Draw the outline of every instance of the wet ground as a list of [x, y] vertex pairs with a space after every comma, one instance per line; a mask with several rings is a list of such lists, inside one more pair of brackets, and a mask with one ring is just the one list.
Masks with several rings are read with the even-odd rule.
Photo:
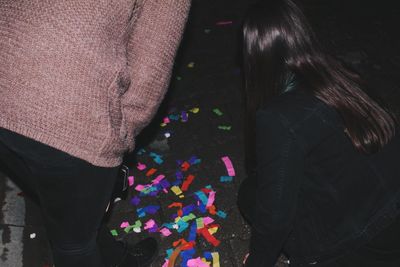
[[[190, 258], [202, 257], [213, 263], [218, 254], [221, 267], [240, 266], [247, 249], [249, 238], [249, 228], [240, 215], [236, 207], [236, 194], [239, 184], [245, 177], [242, 126], [242, 78], [240, 68], [240, 25], [247, 6], [254, 1], [224, 0], [193, 0], [193, 6], [186, 33], [179, 54], [169, 93], [152, 125], [141, 134], [137, 152], [127, 157], [125, 162], [131, 169], [134, 180], [126, 199], [116, 202], [108, 224], [118, 239], [130, 232], [141, 232], [133, 236], [138, 239], [150, 235], [159, 239], [161, 246], [160, 256], [152, 266], [162, 266], [175, 241], [182, 239], [189, 242], [193, 237], [192, 232], [200, 228], [203, 223], [215, 239], [200, 234], [195, 238], [196, 248], [186, 254]], [[376, 2], [303, 0], [305, 11], [325, 46], [335, 55], [364, 75], [376, 93], [385, 99], [395, 108], [399, 107], [400, 89], [400, 39], [399, 35], [400, 11], [395, 1]], [[0, 217], [0, 232], [2, 239], [0, 246], [0, 266], [41, 266], [48, 266], [52, 263], [38, 208], [21, 194], [19, 190], [6, 177], [0, 176], [0, 199], [2, 206]], [[156, 187], [153, 193], [136, 186], [151, 184], [156, 178], [163, 187]], [[187, 181], [187, 191], [174, 193], [171, 188], [180, 181]], [[204, 209], [191, 209], [192, 206], [202, 202], [205, 197]], [[235, 173], [226, 166], [223, 160], [228, 158], [232, 163]], [[156, 229], [161, 230], [165, 234], [151, 233]]]

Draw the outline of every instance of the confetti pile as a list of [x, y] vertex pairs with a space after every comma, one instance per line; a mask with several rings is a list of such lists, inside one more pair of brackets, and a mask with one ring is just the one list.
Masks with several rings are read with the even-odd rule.
[[[129, 177], [129, 185], [138, 192], [129, 202], [136, 208], [137, 220], [131, 225], [127, 220], [121, 223], [120, 228], [127, 233], [134, 232], [139, 233], [145, 231], [149, 233], [157, 233], [166, 238], [170, 236], [180, 237], [172, 241], [171, 248], [166, 251], [167, 256], [163, 267], [173, 266], [179, 260], [182, 266], [219, 266], [219, 253], [214, 250], [222, 242], [217, 238], [217, 233], [221, 226], [215, 220], [225, 220], [227, 213], [217, 208], [216, 201], [217, 193], [210, 184], [196, 190], [193, 185], [196, 175], [192, 173], [192, 167], [201, 164], [201, 159], [194, 156], [184, 161], [176, 160], [176, 171], [172, 178], [161, 173], [163, 161], [163, 156], [143, 149], [137, 153], [139, 159], [147, 161], [158, 167], [156, 168], [139, 162], [134, 171], [134, 176]], [[143, 198], [160, 196], [160, 194], [172, 194], [172, 198], [177, 200], [167, 204], [163, 208], [170, 210], [172, 214], [167, 222], [158, 222], [151, 216], [158, 212], [161, 207], [157, 205], [142, 206], [141, 203]], [[223, 156], [220, 161], [225, 165], [228, 176], [221, 176], [221, 182], [230, 182], [236, 174], [231, 161], [228, 156]], [[206, 251], [201, 254], [196, 249], [196, 243], [201, 237], [210, 245], [210, 251]], [[133, 184], [137, 180], [149, 182], [140, 184]], [[111, 234], [118, 235], [118, 231], [114, 229]]]
[[[200, 158], [193, 156], [186, 160], [176, 160], [176, 169], [172, 175], [167, 175], [163, 172], [164, 156], [154, 152], [142, 149], [137, 152], [138, 162], [128, 180], [129, 186], [135, 190], [134, 196], [130, 201], [136, 212], [136, 221], [131, 222], [127, 220], [120, 223], [120, 229], [114, 229], [110, 231], [115, 237], [121, 232], [129, 233], [133, 232], [138, 233], [145, 232], [161, 235], [163, 242], [171, 242], [170, 248], [165, 252], [166, 258], [163, 267], [171, 267], [180, 261], [180, 266], [186, 267], [205, 266], [219, 267], [220, 256], [216, 249], [221, 243], [217, 236], [221, 226], [220, 221], [227, 219], [227, 213], [216, 206], [217, 192], [212, 185], [196, 188], [194, 183], [197, 178], [195, 173], [202, 163]], [[226, 183], [232, 182], [235, 175], [235, 170], [229, 156], [222, 156], [221, 161], [227, 171], [215, 182]], [[142, 202], [158, 203], [157, 198], [167, 194], [170, 203], [163, 203], [163, 208], [158, 205], [143, 205]], [[161, 210], [166, 211], [171, 215], [162, 222], [156, 214]], [[200, 251], [196, 246], [199, 240], [206, 241], [201, 244], [208, 244], [209, 250], [204, 252], [204, 247]], [[179, 120], [177, 116], [173, 119]], [[222, 111], [218, 111], [222, 116]]]

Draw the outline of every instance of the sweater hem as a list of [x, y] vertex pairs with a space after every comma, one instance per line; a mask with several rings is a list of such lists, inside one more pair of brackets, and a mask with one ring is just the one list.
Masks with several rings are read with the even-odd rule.
[[80, 159], [86, 161], [94, 166], [111, 168], [116, 167], [122, 164], [123, 154], [119, 157], [102, 157], [98, 155], [95, 151], [86, 150], [79, 146], [80, 145], [69, 144], [66, 141], [56, 137], [52, 137], [48, 136], [45, 132], [40, 131], [26, 128], [14, 123], [11, 123], [6, 120], [0, 120], [0, 127], [32, 139], [36, 141], [44, 144], [61, 151], [66, 153], [72, 156]]

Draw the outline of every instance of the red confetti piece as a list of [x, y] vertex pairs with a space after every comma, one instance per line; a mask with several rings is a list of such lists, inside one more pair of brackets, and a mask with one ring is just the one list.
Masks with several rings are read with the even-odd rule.
[[207, 194], [213, 191], [213, 190], [206, 188], [202, 188], [201, 191], [206, 194]]
[[174, 241], [172, 245], [174, 246], [172, 247], [176, 247], [182, 245], [186, 245], [188, 242], [184, 239], [180, 239], [176, 241]]
[[189, 163], [186, 161], [181, 165], [182, 171], [187, 171], [190, 167], [190, 163]]
[[180, 218], [181, 217], [183, 216], [183, 212], [182, 208], [183, 204], [179, 202], [175, 202], [171, 204], [167, 207], [170, 208], [176, 207], [179, 208], [177, 212], [177, 214]]
[[219, 246], [220, 242], [221, 241], [217, 240], [214, 236], [210, 234], [207, 228], [203, 228], [199, 230], [199, 233], [210, 243], [214, 246], [214, 247]]
[[187, 191], [190, 185], [193, 181], [195, 177], [194, 175], [189, 175], [183, 183], [182, 186], [181, 190], [183, 191]]
[[194, 248], [194, 247], [196, 243], [193, 241], [191, 241], [183, 245], [182, 246], [182, 250], [189, 250], [193, 248]]

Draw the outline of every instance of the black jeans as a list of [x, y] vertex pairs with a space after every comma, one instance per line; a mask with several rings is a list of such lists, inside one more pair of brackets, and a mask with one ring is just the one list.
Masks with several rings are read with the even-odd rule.
[[[107, 260], [103, 259], [96, 239], [108, 203], [109, 203], [119, 168], [106, 168], [94, 166], [86, 162], [43, 144], [4, 129], [0, 129], [0, 168], [16, 182], [21, 188], [25, 192], [38, 202], [41, 208], [46, 230], [51, 244], [55, 266], [60, 267], [82, 266], [89, 267], [105, 267]], [[104, 235], [110, 234], [105, 227], [101, 229]], [[113, 240], [106, 237], [105, 240]]]
[[[314, 266], [329, 267], [400, 267], [400, 217], [398, 217], [392, 224], [381, 232], [369, 242], [363, 246], [353, 251], [351, 251], [339, 258], [332, 261], [333, 262], [317, 265]], [[257, 188], [255, 180], [246, 179], [241, 185], [239, 190], [237, 202], [242, 215], [250, 225], [255, 212], [258, 212], [252, 207], [255, 207], [255, 199], [254, 195]]]

